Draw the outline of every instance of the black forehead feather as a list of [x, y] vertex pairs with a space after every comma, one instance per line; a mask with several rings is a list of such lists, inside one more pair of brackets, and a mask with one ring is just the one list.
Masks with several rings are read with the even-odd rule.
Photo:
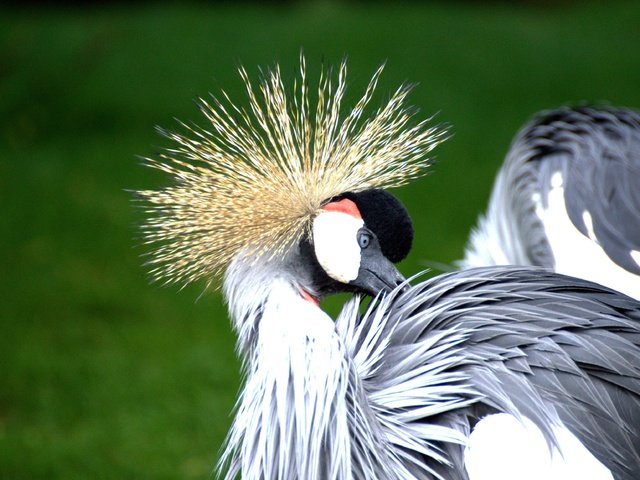
[[411, 220], [407, 211], [400, 201], [388, 192], [378, 189], [373, 189], [355, 193], [351, 192], [344, 193], [331, 200], [336, 201], [346, 198], [354, 202], [358, 208], [365, 224], [378, 238], [383, 254], [391, 261], [395, 263], [404, 259], [408, 254], [411, 248], [413, 239], [413, 229]]

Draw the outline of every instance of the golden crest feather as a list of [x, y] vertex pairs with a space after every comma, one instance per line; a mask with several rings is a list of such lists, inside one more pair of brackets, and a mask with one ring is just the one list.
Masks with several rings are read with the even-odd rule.
[[355, 192], [373, 188], [397, 187], [425, 173], [429, 164], [428, 153], [445, 138], [445, 130], [427, 126], [428, 119], [410, 126], [413, 111], [404, 104], [410, 88], [402, 86], [367, 119], [362, 116], [371, 99], [383, 67], [376, 71], [362, 97], [345, 116], [341, 111], [346, 85], [347, 62], [342, 62], [336, 76], [323, 70], [319, 80], [317, 104], [311, 108], [304, 60], [301, 56], [299, 77], [288, 94], [277, 65], [263, 75], [256, 89], [244, 69], [239, 70], [248, 94], [248, 109], [235, 105], [225, 93], [209, 102], [201, 99], [200, 108], [210, 124], [205, 128], [183, 125], [188, 134], [162, 132], [176, 144], [156, 159], [146, 159], [146, 164], [174, 176], [176, 184], [160, 190], [147, 190], [138, 192], [149, 215], [142, 228], [145, 242], [156, 246], [149, 262], [153, 279], [186, 284], [203, 277], [213, 279], [222, 274], [229, 261], [240, 252], [256, 257], [282, 255], [307, 232], [313, 218], [328, 199], [348, 191]]

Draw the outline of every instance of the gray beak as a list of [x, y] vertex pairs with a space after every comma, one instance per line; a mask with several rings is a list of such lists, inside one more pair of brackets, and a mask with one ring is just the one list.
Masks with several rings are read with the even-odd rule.
[[362, 251], [361, 262], [357, 278], [349, 283], [373, 297], [381, 293], [388, 293], [402, 284], [405, 280], [393, 263], [386, 258], [379, 249], [368, 249]]

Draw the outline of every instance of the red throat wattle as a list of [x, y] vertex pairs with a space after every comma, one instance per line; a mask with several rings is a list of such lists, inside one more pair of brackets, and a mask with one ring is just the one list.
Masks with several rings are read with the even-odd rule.
[[311, 295], [310, 293], [303, 289], [302, 290], [301, 288], [300, 293], [303, 299], [311, 303], [317, 307], [321, 306], [320, 305], [319, 299]]

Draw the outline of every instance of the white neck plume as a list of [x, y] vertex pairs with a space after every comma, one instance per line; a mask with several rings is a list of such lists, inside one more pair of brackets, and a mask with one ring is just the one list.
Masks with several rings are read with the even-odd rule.
[[248, 263], [236, 261], [230, 268], [225, 279], [225, 293], [238, 335], [238, 348], [244, 359], [246, 378], [222, 462], [229, 466], [226, 478], [235, 478], [240, 472], [242, 479], [292, 479], [349, 478], [351, 470], [349, 432], [347, 421], [347, 391], [349, 368], [342, 342], [336, 332], [334, 323], [320, 308], [303, 298], [296, 284], [282, 272], [273, 268], [250, 265], [250, 273], [246, 272]]

